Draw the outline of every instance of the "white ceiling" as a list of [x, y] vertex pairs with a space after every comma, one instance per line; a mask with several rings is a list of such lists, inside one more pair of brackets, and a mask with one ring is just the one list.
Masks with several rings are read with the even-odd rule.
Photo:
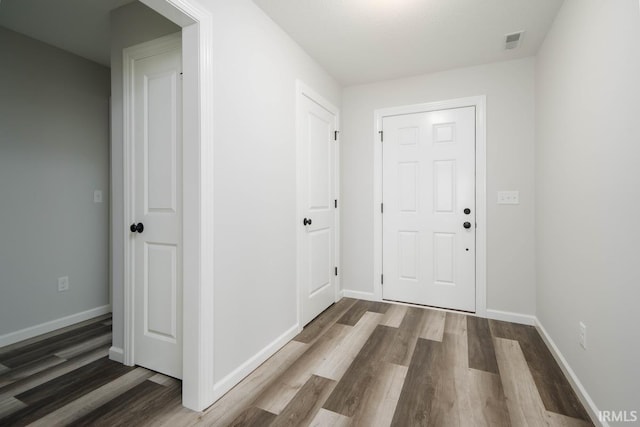
[[[370, 82], [535, 55], [561, 5], [563, 0], [252, 0], [262, 9], [331, 74], [343, 84], [348, 85]], [[509, 51], [504, 51], [504, 35], [521, 30], [526, 30], [520, 48]]]
[[0, 4], [0, 26], [4, 27], [57, 47], [106, 66], [110, 66], [110, 44], [109, 27], [110, 11], [134, 0], [2, 0]]

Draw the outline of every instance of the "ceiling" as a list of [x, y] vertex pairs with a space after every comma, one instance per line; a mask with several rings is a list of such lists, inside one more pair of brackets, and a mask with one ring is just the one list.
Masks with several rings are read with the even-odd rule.
[[109, 33], [110, 11], [134, 0], [2, 0], [0, 4], [0, 26], [4, 27], [65, 50], [108, 67], [110, 63], [110, 37]]
[[[343, 85], [358, 84], [535, 55], [564, 0], [252, 0], [261, 8], [331, 74]], [[526, 30], [519, 48], [508, 51], [504, 49], [505, 34]]]

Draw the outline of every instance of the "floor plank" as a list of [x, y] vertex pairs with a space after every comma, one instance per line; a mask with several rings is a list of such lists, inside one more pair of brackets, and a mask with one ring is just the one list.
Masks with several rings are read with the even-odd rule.
[[154, 419], [161, 416], [170, 404], [180, 399], [180, 389], [176, 387], [165, 387], [150, 381], [144, 381], [115, 398], [67, 425], [72, 426], [106, 426], [115, 427], [151, 425]]
[[491, 320], [490, 322], [491, 330], [495, 337], [513, 340], [518, 342], [532, 375], [545, 408], [549, 411], [575, 418], [589, 421], [589, 417], [570, 384], [536, 329], [531, 326]]
[[518, 342], [501, 338], [494, 338], [495, 350], [508, 409], [512, 425], [517, 426], [545, 426], [546, 412], [539, 395], [534, 381]]
[[407, 373], [408, 367], [389, 363], [381, 363], [378, 368], [377, 374], [371, 388], [370, 392], [363, 395], [363, 400], [351, 418], [353, 425], [360, 426], [390, 426]]
[[247, 406], [253, 406], [253, 402], [264, 392], [304, 354], [309, 346], [297, 341], [291, 341], [263, 364], [244, 380], [232, 389], [201, 415], [191, 413], [184, 415], [183, 419], [188, 419], [187, 423], [191, 420], [201, 421], [210, 426], [228, 426]]
[[426, 309], [423, 318], [423, 324], [419, 336], [422, 338], [437, 341], [442, 341], [444, 332], [446, 317], [447, 312], [436, 310]]
[[65, 362], [65, 359], [54, 355], [50, 356], [47, 356], [33, 362], [23, 365], [0, 374], [0, 389], [15, 382], [34, 375], [38, 373]]
[[262, 409], [255, 407], [250, 407], [241, 414], [234, 420], [231, 422], [230, 427], [238, 427], [261, 426], [269, 426], [276, 419], [276, 415]]
[[82, 330], [86, 327], [97, 327], [104, 321], [111, 319], [111, 312], [85, 321], [52, 331], [48, 333], [40, 335], [12, 344], [6, 346], [0, 347], [0, 359], [2, 359], [4, 355], [16, 351], [20, 352], [29, 346], [35, 343], [41, 344], [45, 341], [68, 333], [72, 333], [75, 331]]
[[355, 326], [360, 319], [368, 310], [369, 305], [368, 301], [358, 300], [355, 304], [350, 307], [344, 314], [344, 315], [339, 318], [338, 323], [351, 326]]
[[346, 337], [352, 328], [341, 324], [335, 324], [319, 339], [284, 372], [253, 402], [253, 406], [257, 407], [276, 414], [280, 414], [323, 362], [327, 353]]
[[371, 392], [371, 387], [385, 355], [394, 339], [397, 329], [379, 325], [374, 330], [329, 397], [323, 408], [349, 417], [353, 416], [362, 402], [366, 399], [366, 395]]
[[420, 308], [409, 307], [400, 325], [396, 330], [393, 342], [389, 351], [385, 357], [385, 361], [391, 363], [408, 366], [412, 356], [418, 337], [419, 337], [423, 327], [425, 310]]
[[287, 405], [270, 426], [276, 427], [293, 426], [291, 427], [309, 425], [316, 415], [324, 402], [336, 385], [335, 381], [324, 378], [314, 375], [311, 377]]
[[41, 418], [30, 425], [30, 427], [47, 427], [57, 425], [67, 425], [83, 417], [136, 386], [140, 384], [152, 376], [153, 372], [143, 368], [137, 368], [116, 379], [86, 394]]
[[106, 356], [107, 356], [109, 347], [105, 346], [81, 355], [48, 369], [12, 383], [0, 388], [0, 400], [17, 395], [39, 386], [58, 377], [66, 374]]
[[312, 427], [347, 427], [351, 425], [351, 421], [350, 418], [344, 416], [328, 410], [321, 408], [311, 422], [309, 426]]
[[392, 304], [384, 315], [380, 323], [381, 325], [398, 328], [400, 325], [405, 315], [408, 308], [407, 306], [396, 304]]
[[29, 406], [20, 410], [1, 420], [0, 423], [4, 423], [16, 425], [26, 425], [56, 410], [78, 398], [123, 375], [133, 369], [120, 364], [104, 358], [97, 360], [60, 377], [54, 379], [22, 393], [15, 397]]
[[314, 374], [330, 379], [339, 380], [347, 370], [373, 331], [379, 323], [382, 317], [379, 313], [368, 312], [363, 315], [358, 323], [348, 331], [346, 336], [335, 344], [336, 345], [328, 350], [324, 359], [313, 371]]
[[26, 407], [27, 405], [19, 400], [13, 397], [9, 397], [5, 399], [0, 401], [0, 424], [2, 424], [1, 419], [7, 417], [13, 413], [17, 411]]
[[92, 338], [107, 333], [111, 331], [111, 326], [102, 325], [98, 324], [91, 324], [47, 339], [42, 342], [37, 342], [30, 345], [7, 353], [0, 356], [0, 363], [1, 363], [11, 368], [15, 368], [33, 362], [62, 350], [68, 348]]
[[391, 425], [399, 427], [410, 426], [426, 426], [430, 418], [431, 408], [435, 393], [437, 380], [436, 375], [431, 368], [436, 362], [440, 352], [442, 344], [435, 341], [419, 338], [415, 348], [392, 420]]
[[357, 301], [357, 300], [349, 298], [342, 298], [340, 301], [334, 304], [309, 323], [293, 340], [309, 344], [319, 337], [329, 327], [345, 314]]
[[486, 319], [473, 316], [467, 316], [467, 326], [468, 348], [469, 367], [472, 368], [498, 374], [498, 368], [494, 349], [493, 342], [488, 320]]

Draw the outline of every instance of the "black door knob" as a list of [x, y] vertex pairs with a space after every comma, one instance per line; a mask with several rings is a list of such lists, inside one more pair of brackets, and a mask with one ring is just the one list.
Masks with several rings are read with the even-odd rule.
[[471, 228], [471, 223], [469, 222], [464, 222], [463, 226], [466, 230], [467, 229]]
[[312, 224], [312, 220], [310, 219], [304, 218], [303, 223], [304, 226], [310, 225]]
[[471, 212], [472, 211], [468, 208], [465, 208], [464, 210], [464, 214], [469, 215]]
[[139, 223], [135, 224], [135, 223], [130, 226], [130, 231], [133, 232], [141, 233], [144, 231], [144, 227], [143, 223]]

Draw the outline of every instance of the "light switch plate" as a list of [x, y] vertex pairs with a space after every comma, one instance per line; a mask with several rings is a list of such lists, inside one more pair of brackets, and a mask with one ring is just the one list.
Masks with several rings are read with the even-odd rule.
[[519, 191], [498, 191], [498, 195], [497, 202], [499, 204], [519, 204]]
[[94, 193], [94, 203], [102, 203], [103, 201], [103, 192], [100, 190], [95, 190]]

